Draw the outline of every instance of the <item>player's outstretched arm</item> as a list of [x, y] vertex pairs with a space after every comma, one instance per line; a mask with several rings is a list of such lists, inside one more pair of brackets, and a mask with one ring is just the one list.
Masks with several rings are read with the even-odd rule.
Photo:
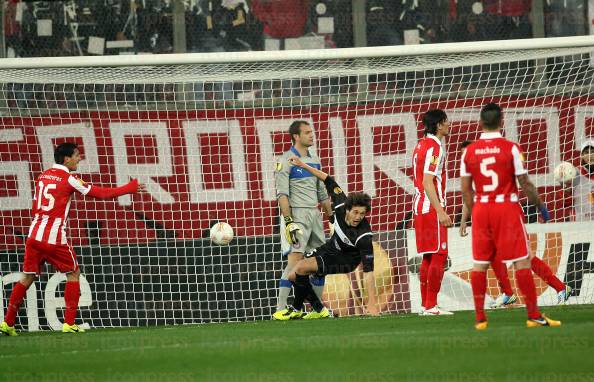
[[293, 156], [288, 159], [290, 163], [294, 165], [305, 169], [322, 181], [324, 181], [328, 176], [328, 174], [322, 171], [312, 167], [302, 161], [299, 157], [295, 156]]
[[549, 221], [550, 217], [548, 210], [545, 204], [541, 200], [537, 190], [533, 183], [530, 180], [527, 174], [516, 175], [521, 188], [526, 194], [528, 199], [531, 204], [538, 208], [544, 221]]
[[378, 299], [376, 289], [376, 285], [374, 273], [373, 271], [369, 272], [365, 272], [364, 277], [366, 288], [368, 292], [367, 314], [374, 316], [378, 316], [380, 313], [378, 303]]
[[365, 287], [368, 292], [368, 300], [366, 314], [375, 316], [379, 315], [378, 296], [377, 298], [376, 287], [374, 272], [374, 250], [371, 231], [358, 239], [356, 245], [360, 252], [363, 267]]
[[331, 176], [326, 173], [322, 171], [312, 167], [305, 163], [297, 156], [292, 156], [294, 157], [288, 158], [289, 162], [298, 167], [305, 169], [322, 181], [323, 181], [326, 188], [327, 192], [330, 196], [334, 204], [334, 208], [342, 203], [346, 202], [346, 196], [340, 187]]
[[132, 181], [125, 185], [118, 187], [112, 188], [102, 187], [94, 185], [91, 185], [89, 191], [86, 195], [99, 199], [109, 199], [117, 197], [128, 194], [132, 194], [146, 191], [146, 187], [144, 183], [139, 183], [137, 179], [133, 179]]

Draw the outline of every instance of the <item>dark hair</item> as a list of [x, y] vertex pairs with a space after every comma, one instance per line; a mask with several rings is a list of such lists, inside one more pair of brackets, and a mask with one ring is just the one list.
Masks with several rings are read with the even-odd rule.
[[428, 110], [423, 116], [424, 135], [431, 134], [435, 135], [437, 132], [438, 124], [442, 123], [447, 120], [447, 116], [444, 110], [438, 109]]
[[460, 145], [461, 149], [464, 149], [465, 148], [472, 143], [473, 143], [473, 142], [469, 140], [467, 140], [463, 141]]
[[54, 159], [56, 164], [63, 164], [64, 162], [64, 158], [67, 157], [71, 157], [74, 155], [74, 151], [79, 146], [75, 143], [69, 142], [65, 142], [60, 144], [55, 148], [54, 155]]
[[490, 130], [494, 130], [500, 127], [502, 119], [502, 110], [500, 106], [494, 103], [489, 103], [482, 108], [480, 116], [482, 123], [483, 128]]
[[371, 210], [371, 198], [368, 194], [361, 192], [353, 192], [349, 194], [345, 203], [345, 210], [351, 210], [355, 206], [360, 206], [365, 207], [367, 212]]
[[297, 120], [293, 122], [292, 122], [289, 128], [289, 132], [291, 139], [292, 143], [295, 143], [295, 138], [292, 136], [296, 134], [299, 135], [301, 131], [301, 126], [304, 125], [309, 125], [309, 123], [303, 120]]

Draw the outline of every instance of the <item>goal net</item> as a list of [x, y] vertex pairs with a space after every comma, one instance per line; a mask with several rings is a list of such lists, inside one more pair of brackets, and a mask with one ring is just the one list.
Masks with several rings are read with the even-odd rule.
[[[77, 197], [72, 200], [68, 234], [82, 268], [79, 321], [92, 327], [136, 326], [268, 319], [275, 310], [278, 284], [285, 262], [281, 252], [274, 174], [275, 160], [291, 146], [288, 127], [296, 119], [309, 121], [315, 132], [315, 150], [322, 160], [322, 168], [333, 175], [346, 192], [365, 191], [374, 199], [369, 219], [374, 230], [376, 287], [383, 313], [411, 313], [420, 309], [418, 261], [411, 221], [413, 192], [410, 154], [422, 134], [421, 117], [430, 108], [444, 108], [453, 127], [447, 142], [447, 212], [458, 225], [461, 213], [458, 171], [462, 141], [477, 139], [479, 110], [486, 102], [498, 102], [505, 110], [504, 136], [520, 143], [525, 151], [529, 173], [552, 213], [553, 221], [542, 225], [523, 197], [531, 248], [574, 292], [569, 304], [594, 303], [594, 232], [591, 179], [578, 169], [580, 185], [563, 188], [554, 183], [553, 170], [563, 160], [581, 167], [580, 145], [594, 135], [593, 38], [580, 38], [353, 49], [325, 51], [261, 52], [209, 55], [100, 57], [5, 60], [0, 63], [0, 264], [0, 307], [3, 315], [13, 283], [19, 279], [29, 222], [34, 179], [53, 162], [53, 146], [66, 140], [78, 143], [84, 159], [77, 170], [84, 181], [111, 187], [137, 177], [147, 185], [148, 193], [106, 201]], [[16, 325], [32, 330], [62, 327], [64, 277], [49, 267], [29, 291]], [[471, 265], [471, 237], [459, 237], [457, 226], [449, 230], [449, 260], [438, 302], [444, 309], [473, 309], [469, 278]], [[360, 315], [367, 298], [361, 270], [326, 278], [324, 301], [338, 316]], [[229, 246], [216, 246], [208, 240], [209, 227], [220, 220], [233, 226], [235, 237]], [[538, 300], [541, 305], [557, 304], [557, 292], [537, 278]], [[487, 304], [500, 293], [490, 270]]]

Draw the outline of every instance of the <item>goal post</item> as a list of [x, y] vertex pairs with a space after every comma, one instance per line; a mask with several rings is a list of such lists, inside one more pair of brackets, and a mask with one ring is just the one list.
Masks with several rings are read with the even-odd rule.
[[[461, 213], [458, 172], [462, 141], [477, 139], [479, 110], [486, 102], [498, 102], [504, 109], [504, 135], [524, 147], [529, 173], [552, 213], [553, 222], [541, 225], [524, 198], [531, 249], [548, 263], [559, 278], [575, 290], [569, 304], [594, 303], [593, 223], [576, 210], [586, 177], [578, 188], [563, 189], [554, 183], [553, 170], [562, 160], [580, 166], [580, 145], [594, 135], [594, 72], [590, 57], [594, 52], [594, 36], [563, 38], [306, 51], [23, 59], [0, 59], [0, 256], [0, 308], [5, 308], [23, 258], [35, 178], [53, 162], [53, 146], [68, 139], [78, 143], [84, 158], [77, 171], [85, 182], [114, 186], [136, 177], [147, 185], [148, 193], [106, 201], [77, 197], [72, 201], [68, 232], [82, 269], [80, 321], [92, 327], [137, 326], [269, 319], [275, 307], [278, 283], [285, 263], [281, 254], [274, 174], [275, 160], [291, 146], [287, 128], [293, 120], [307, 120], [313, 128], [322, 165], [346, 191], [365, 191], [373, 197], [370, 221], [375, 232], [375, 273], [382, 312], [407, 313], [419, 311], [418, 257], [411, 220], [413, 191], [410, 155], [422, 133], [421, 115], [431, 108], [444, 108], [453, 127], [447, 141], [447, 212], [457, 224]], [[30, 330], [62, 327], [64, 277], [49, 268], [27, 295], [27, 306], [16, 323]], [[449, 229], [449, 260], [438, 302], [448, 310], [472, 309], [470, 282], [471, 238], [458, 236], [457, 227]], [[361, 314], [366, 295], [361, 269], [349, 275], [328, 276], [323, 301], [339, 316]], [[208, 238], [208, 228], [220, 220], [233, 226], [235, 237], [229, 246], [215, 246]], [[540, 305], [557, 304], [556, 292], [537, 279]], [[494, 276], [489, 272], [489, 302], [499, 294]]]

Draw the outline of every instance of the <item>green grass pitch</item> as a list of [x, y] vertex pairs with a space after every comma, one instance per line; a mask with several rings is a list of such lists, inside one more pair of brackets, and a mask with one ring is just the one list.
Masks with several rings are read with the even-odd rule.
[[390, 315], [377, 318], [346, 318], [312, 321], [234, 323], [126, 329], [95, 329], [79, 335], [67, 335], [51, 332], [23, 333], [18, 337], [0, 337], [0, 381], [307, 381], [511, 381], [567, 382], [594, 381], [594, 307], [590, 305], [557, 307], [543, 309], [549, 316], [563, 321], [563, 327], [526, 329], [524, 309], [489, 311], [490, 327], [486, 332], [476, 332], [473, 328], [473, 312], [459, 312], [449, 317], [420, 317], [412, 315]]

